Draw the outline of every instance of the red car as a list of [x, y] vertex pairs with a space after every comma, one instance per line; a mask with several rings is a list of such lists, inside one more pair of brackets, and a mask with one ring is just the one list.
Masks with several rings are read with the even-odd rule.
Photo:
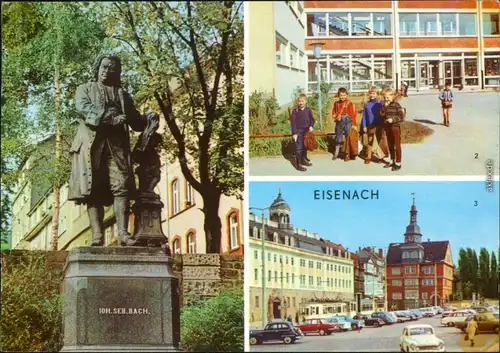
[[331, 335], [335, 331], [337, 331], [337, 324], [328, 323], [320, 319], [309, 319], [304, 321], [297, 326], [302, 332], [305, 335], [309, 333], [319, 333], [319, 335]]

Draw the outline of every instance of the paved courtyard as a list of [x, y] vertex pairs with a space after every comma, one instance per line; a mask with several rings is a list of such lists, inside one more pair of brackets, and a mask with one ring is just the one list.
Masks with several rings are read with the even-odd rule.
[[[367, 327], [360, 331], [362, 332], [351, 331], [340, 333], [335, 333], [330, 336], [321, 336], [313, 334], [305, 336], [294, 344], [286, 345], [280, 342], [274, 342], [266, 343], [261, 345], [251, 346], [251, 351], [268, 352], [310, 352], [333, 351], [384, 352], [399, 352], [399, 338], [406, 324], [402, 323], [388, 326], [383, 326], [379, 328]], [[473, 351], [478, 352], [491, 346], [496, 338], [497, 343], [499, 338], [492, 334], [481, 334], [476, 337], [476, 344], [473, 349], [464, 343], [464, 335], [457, 329], [453, 327], [444, 327], [440, 325], [440, 315], [432, 318], [422, 318], [415, 323], [430, 324], [435, 328], [436, 335], [444, 341], [447, 352], [464, 352]]]
[[315, 154], [309, 155], [313, 166], [308, 168], [307, 172], [298, 172], [283, 156], [251, 158], [249, 164], [251, 176], [330, 176], [337, 175], [342, 176], [363, 175], [372, 176], [421, 175], [471, 175], [486, 176], [486, 161], [491, 158], [494, 162], [494, 166], [498, 171], [499, 155], [499, 148], [500, 94], [496, 92], [456, 92], [450, 119], [451, 127], [442, 126], [442, 114], [436, 91], [431, 94], [421, 94], [410, 96], [402, 101], [402, 105], [407, 109], [407, 120], [420, 122], [435, 131], [420, 144], [403, 144], [403, 151], [402, 170], [395, 172], [384, 168], [380, 165], [372, 163], [366, 166], [360, 158], [354, 161], [346, 162], [341, 160], [331, 161], [332, 154]]

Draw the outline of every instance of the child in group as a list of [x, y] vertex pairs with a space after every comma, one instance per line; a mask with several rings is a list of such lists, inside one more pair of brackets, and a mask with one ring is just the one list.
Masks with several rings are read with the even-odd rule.
[[401, 129], [400, 125], [405, 117], [405, 110], [399, 103], [395, 101], [395, 91], [391, 88], [384, 90], [384, 105], [381, 107], [380, 114], [384, 121], [384, 127], [387, 138], [390, 157], [391, 157], [392, 163], [384, 165], [384, 168], [392, 167], [392, 171], [397, 171], [401, 169], [402, 154], [401, 141]]
[[380, 161], [389, 164], [384, 158], [388, 156], [387, 140], [385, 136], [384, 125], [384, 120], [380, 115], [380, 111], [383, 105], [383, 102], [378, 100], [378, 90], [376, 86], [372, 86], [369, 90], [369, 101], [365, 104], [362, 115], [361, 128], [362, 132], [367, 135], [367, 150], [364, 164], [370, 164], [373, 150], [374, 141], [376, 137], [379, 147], [379, 148], [383, 155]]
[[294, 145], [296, 169], [300, 171], [304, 171], [308, 170], [302, 166], [312, 166], [312, 164], [307, 157], [307, 151], [304, 145], [304, 140], [305, 134], [309, 131], [313, 131], [313, 127], [315, 122], [311, 109], [306, 106], [307, 98], [306, 94], [302, 93], [299, 96], [297, 100], [297, 107], [292, 112], [290, 117], [292, 137], [294, 141]]
[[345, 138], [344, 146], [345, 154], [344, 160], [347, 161], [356, 159], [358, 152], [358, 134], [356, 124], [356, 107], [351, 101], [347, 99], [348, 95], [346, 88], [339, 88], [337, 95], [339, 99], [338, 101], [334, 103], [332, 111], [332, 116], [335, 121], [335, 148], [332, 160], [336, 160], [339, 154], [342, 142], [343, 135]]
[[447, 127], [451, 126], [449, 121], [450, 115], [450, 111], [452, 107], [453, 97], [453, 93], [451, 90], [450, 83], [446, 83], [445, 86], [444, 90], [440, 92], [439, 97], [440, 101], [441, 99], [441, 103], [443, 114], [443, 125]]

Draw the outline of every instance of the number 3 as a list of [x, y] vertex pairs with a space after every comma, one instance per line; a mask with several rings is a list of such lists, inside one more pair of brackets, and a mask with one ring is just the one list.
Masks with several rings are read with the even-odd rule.
[[474, 201], [474, 206], [478, 206], [478, 201]]

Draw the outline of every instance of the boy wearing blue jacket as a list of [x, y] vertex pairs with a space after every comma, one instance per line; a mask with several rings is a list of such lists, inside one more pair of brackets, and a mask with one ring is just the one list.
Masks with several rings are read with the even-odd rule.
[[365, 104], [362, 115], [361, 130], [368, 136], [367, 151], [364, 164], [369, 164], [371, 161], [374, 139], [376, 138], [383, 155], [382, 159], [380, 161], [381, 163], [390, 164], [385, 158], [388, 156], [388, 149], [386, 137], [384, 133], [383, 123], [383, 119], [380, 114], [383, 103], [377, 99], [378, 95], [377, 87], [373, 86], [369, 90], [369, 101]]
[[450, 83], [446, 83], [445, 86], [444, 90], [440, 92], [439, 97], [441, 101], [442, 108], [443, 114], [443, 125], [447, 127], [451, 126], [450, 125], [449, 120], [450, 115], [450, 111], [452, 107], [453, 97], [454, 97], [450, 87]]
[[307, 151], [304, 145], [304, 139], [306, 132], [313, 131], [313, 127], [315, 122], [311, 109], [306, 106], [307, 96], [303, 93], [299, 95], [297, 102], [297, 108], [293, 110], [290, 117], [291, 127], [291, 131], [294, 142], [296, 169], [300, 171], [307, 171], [303, 166], [312, 166], [312, 164], [307, 157]]

